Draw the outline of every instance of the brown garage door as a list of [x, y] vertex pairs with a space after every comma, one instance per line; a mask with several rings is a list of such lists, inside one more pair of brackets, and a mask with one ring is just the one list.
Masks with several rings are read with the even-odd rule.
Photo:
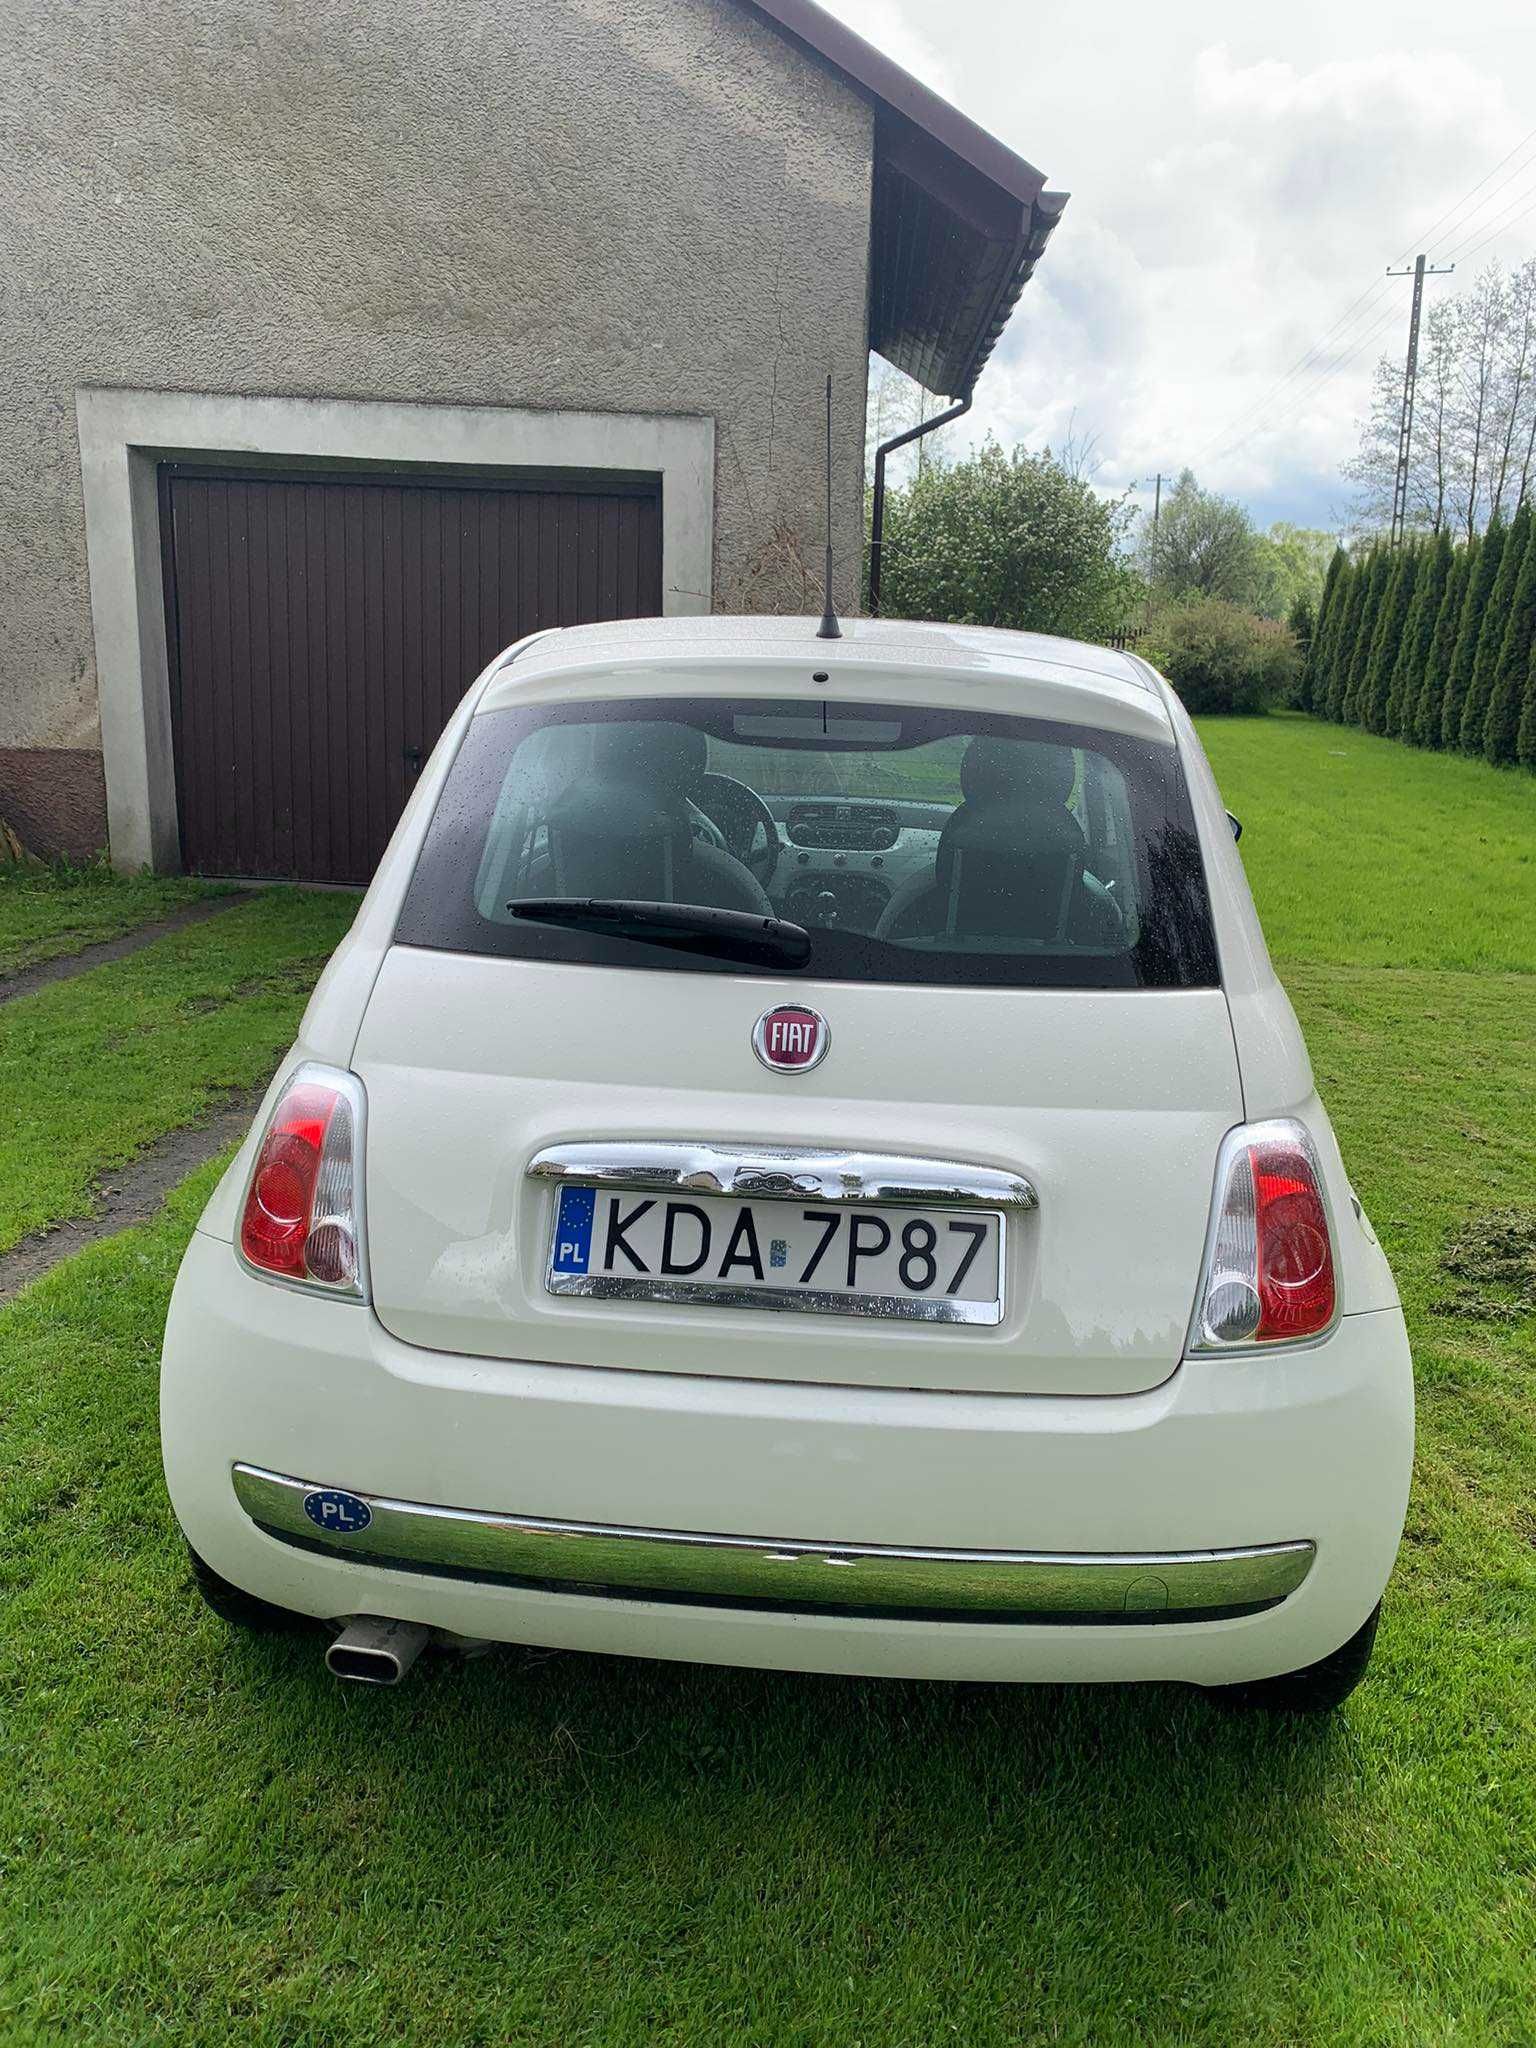
[[496, 650], [538, 628], [654, 614], [661, 610], [660, 503], [655, 485], [592, 487], [425, 476], [235, 474], [168, 463], [160, 471], [173, 731], [183, 865], [198, 873], [357, 883], [369, 879], [423, 761], [466, 687]]

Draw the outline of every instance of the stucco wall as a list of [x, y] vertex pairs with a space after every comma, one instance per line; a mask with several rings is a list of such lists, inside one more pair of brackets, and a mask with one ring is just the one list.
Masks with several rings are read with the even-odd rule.
[[837, 377], [836, 480], [842, 603], [852, 602], [860, 542], [871, 116], [865, 103], [728, 0], [77, 0], [7, 0], [0, 26], [0, 617], [0, 750], [11, 782], [28, 748], [100, 748], [74, 399], [79, 385], [709, 414], [718, 421], [714, 602], [719, 609], [819, 608], [798, 567], [819, 564], [822, 375]]

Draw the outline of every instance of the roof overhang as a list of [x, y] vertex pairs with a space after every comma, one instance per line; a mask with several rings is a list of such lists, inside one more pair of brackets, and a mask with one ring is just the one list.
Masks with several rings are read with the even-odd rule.
[[1043, 174], [810, 0], [740, 0], [872, 103], [875, 117], [869, 301], [869, 346], [937, 395], [968, 398], [1067, 203], [1067, 194], [1046, 191]]

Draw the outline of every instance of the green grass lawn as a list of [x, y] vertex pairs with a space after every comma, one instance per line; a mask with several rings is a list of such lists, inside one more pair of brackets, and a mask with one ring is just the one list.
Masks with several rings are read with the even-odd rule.
[[1201, 734], [1227, 802], [1244, 824], [1242, 851], [1276, 962], [1305, 960], [1355, 969], [1372, 966], [1530, 971], [1536, 960], [1536, 778], [1517, 771], [1492, 771], [1480, 760], [1419, 751], [1396, 742], [1291, 713], [1274, 717], [1201, 720]]
[[[1183, 1690], [999, 1689], [826, 1680], [514, 1653], [424, 1672], [398, 1694], [341, 1690], [322, 1673], [316, 1643], [239, 1638], [202, 1611], [187, 1583], [158, 1478], [154, 1381], [164, 1301], [213, 1168], [178, 1193], [161, 1221], [81, 1254], [0, 1314], [0, 2042], [279, 2044], [821, 2044], [1062, 2043], [1088, 2048], [1530, 2048], [1536, 2032], [1536, 1326], [1516, 1282], [1446, 1271], [1441, 1260], [1491, 1212], [1536, 1210], [1536, 943], [1529, 912], [1528, 792], [1513, 778], [1289, 719], [1210, 727], [1206, 736], [1355, 1178], [1399, 1269], [1422, 1388], [1420, 1455], [1409, 1529], [1371, 1676], [1340, 1717], [1319, 1727], [1228, 1715]], [[1355, 752], [1355, 781], [1320, 781], [1335, 745]]]
[[189, 902], [225, 892], [221, 886], [183, 877], [117, 876], [103, 866], [84, 868], [47, 867], [0, 869], [0, 976], [80, 950], [162, 917]]
[[266, 893], [202, 923], [165, 936], [131, 956], [0, 1006], [0, 1162], [0, 1252], [47, 1223], [89, 1213], [92, 1183], [167, 1130], [194, 1120], [228, 1090], [264, 1082], [292, 1037], [317, 972], [355, 915], [356, 899], [344, 894], [282, 890]]

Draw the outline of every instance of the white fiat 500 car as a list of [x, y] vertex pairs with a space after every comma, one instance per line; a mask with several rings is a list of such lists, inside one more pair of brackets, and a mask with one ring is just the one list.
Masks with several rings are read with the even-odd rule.
[[505, 1642], [806, 1671], [1025, 1681], [1179, 1680], [1290, 1708], [1335, 1704], [1363, 1672], [1404, 1520], [1412, 1441], [1411, 1363], [1393, 1278], [1346, 1176], [1291, 1008], [1270, 967], [1227, 815], [1194, 731], [1167, 683], [1134, 656], [1018, 633], [854, 621], [833, 641], [805, 620], [708, 618], [540, 634], [498, 658], [469, 691], [436, 748], [245, 1145], [202, 1217], [179, 1274], [164, 1344], [163, 1439], [170, 1494], [206, 1597], [230, 1619], [327, 1621], [334, 1671], [390, 1683], [426, 1643]]

